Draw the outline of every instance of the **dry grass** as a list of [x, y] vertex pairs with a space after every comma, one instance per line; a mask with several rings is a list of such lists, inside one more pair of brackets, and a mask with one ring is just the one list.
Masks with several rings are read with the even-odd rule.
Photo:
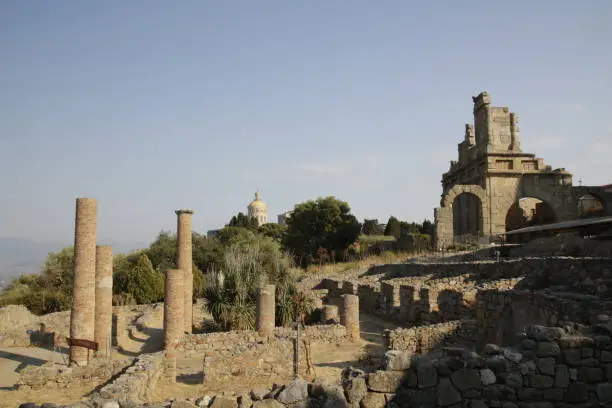
[[322, 265], [312, 265], [305, 269], [295, 269], [295, 272], [300, 276], [317, 276], [324, 277], [341, 275], [345, 273], [368, 268], [377, 264], [387, 264], [403, 262], [410, 258], [419, 255], [412, 253], [394, 252], [388, 251], [378, 255], [370, 256], [356, 261], [340, 263], [333, 263]]

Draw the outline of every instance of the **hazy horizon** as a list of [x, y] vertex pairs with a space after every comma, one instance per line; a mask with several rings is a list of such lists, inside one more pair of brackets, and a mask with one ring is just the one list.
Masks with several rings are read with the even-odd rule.
[[362, 0], [292, 3], [278, 0], [217, 2], [189, 0], [173, 3], [160, 0], [110, 0], [98, 3], [63, 0], [48, 2], [26, 0], [0, 3], [0, 55], [4, 56], [0, 81], [0, 235], [50, 241], [72, 242], [76, 196], [94, 197], [99, 200], [98, 240], [150, 243], [161, 230], [176, 230], [175, 209], [192, 208], [194, 230], [202, 233], [223, 226], [236, 212], [244, 211], [258, 189], [270, 208], [269, 220], [305, 200], [331, 195], [348, 202], [358, 219], [377, 218], [384, 223], [390, 215], [409, 221], [433, 220], [433, 208], [439, 205], [442, 174], [457, 157], [457, 144], [463, 140], [464, 124], [473, 122], [471, 97], [488, 90], [494, 106], [507, 106], [520, 117], [522, 150], [544, 158], [553, 168], [563, 167], [574, 174], [574, 184], [595, 185], [612, 184], [612, 115], [612, 54], [609, 50], [612, 33], [612, 2], [597, 0], [583, 3], [563, 0], [554, 3], [473, 1], [440, 5], [392, 0], [378, 4]]

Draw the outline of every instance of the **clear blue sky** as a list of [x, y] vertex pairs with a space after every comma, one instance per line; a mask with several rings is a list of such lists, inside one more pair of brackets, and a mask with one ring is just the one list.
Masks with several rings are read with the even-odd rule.
[[612, 4], [609, 0], [573, 1], [407, 1], [320, 0], [298, 1], [113, 0], [101, 1], [63, 0], [2, 0], [0, 8], [0, 235], [72, 241], [75, 196], [87, 196], [99, 199], [99, 241], [150, 242], [161, 229], [175, 229], [175, 209], [183, 207], [194, 209], [194, 229], [201, 232], [223, 225], [236, 212], [243, 211], [258, 187], [273, 217], [304, 200], [332, 194], [350, 203], [356, 216], [385, 220], [391, 214], [406, 220], [432, 219], [441, 194], [440, 180], [463, 137], [464, 124], [472, 121], [472, 96], [487, 89], [495, 106], [507, 106], [520, 115], [523, 150], [538, 154], [554, 167], [565, 167], [586, 184], [612, 183]]

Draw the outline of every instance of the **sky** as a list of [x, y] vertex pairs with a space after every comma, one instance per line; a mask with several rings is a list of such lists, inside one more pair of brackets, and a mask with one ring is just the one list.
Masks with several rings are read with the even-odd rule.
[[434, 2], [342, 0], [331, 1], [240, 0], [108, 0], [101, 2], [74, 0], [0, 0], [0, 235], [72, 242], [76, 196], [98, 198], [98, 241], [151, 242], [160, 231], [176, 229], [175, 209], [193, 208], [193, 230], [200, 232], [220, 227], [239, 211], [244, 211], [257, 189], [269, 206], [271, 219], [302, 201], [330, 195], [348, 202], [357, 218], [377, 218], [383, 222], [391, 215], [410, 221], [433, 219], [433, 208], [439, 205], [442, 174], [457, 157], [457, 144], [463, 140], [465, 123], [473, 122], [471, 97], [487, 90], [494, 106], [507, 106], [519, 115], [523, 151], [537, 154], [554, 168], [564, 167], [585, 185], [612, 184], [612, 3], [608, 0], [539, 2], [445, 1]]

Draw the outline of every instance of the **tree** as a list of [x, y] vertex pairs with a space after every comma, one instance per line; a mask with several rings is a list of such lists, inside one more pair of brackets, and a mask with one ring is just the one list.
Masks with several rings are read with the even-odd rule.
[[285, 246], [299, 259], [301, 264], [311, 263], [317, 256], [318, 251], [322, 248], [328, 251], [336, 259], [345, 252], [357, 239], [361, 230], [361, 226], [355, 216], [350, 213], [350, 206], [345, 202], [330, 196], [297, 204], [294, 209], [291, 216], [287, 221], [287, 232], [284, 242]]
[[396, 239], [400, 237], [401, 235], [401, 224], [397, 218], [391, 215], [387, 223], [384, 231], [384, 235], [391, 236], [395, 237]]
[[365, 219], [362, 228], [362, 234], [367, 235], [383, 235], [384, 231], [379, 224], [378, 219]]
[[255, 239], [255, 232], [251, 230], [244, 227], [232, 226], [226, 226], [219, 231], [216, 238], [223, 247], [230, 247], [236, 244], [247, 244], [251, 242]]
[[258, 228], [258, 232], [264, 236], [268, 237], [277, 241], [282, 242], [287, 231], [287, 227], [286, 226], [274, 223], [266, 223]]
[[142, 254], [136, 264], [121, 271], [115, 274], [114, 279], [113, 291], [116, 294], [126, 293], [131, 294], [138, 304], [145, 304], [157, 302], [164, 298], [164, 275], [155, 270], [150, 260], [146, 254]]
[[420, 233], [430, 235], [428, 236], [433, 237], [435, 233], [435, 226], [432, 222], [427, 219], [425, 219], [421, 225]]
[[11, 304], [23, 304], [33, 313], [38, 315], [70, 309], [73, 288], [73, 262], [74, 252], [73, 247], [67, 247], [55, 252], [49, 253], [40, 274], [31, 274], [22, 276], [12, 282], [0, 295], [0, 306]]
[[60, 251], [49, 253], [43, 267], [41, 274], [40, 273], [41, 286], [52, 287], [64, 291], [67, 296], [71, 296], [72, 294], [74, 278], [74, 246], [62, 248]]
[[[163, 273], [168, 269], [175, 268], [178, 254], [177, 251], [177, 235], [163, 230], [152, 244], [146, 249], [136, 253], [134, 262], [136, 262], [141, 253], [145, 253], [149, 258], [155, 269]], [[195, 232], [192, 234], [193, 260], [193, 265], [202, 271], [206, 271], [218, 267], [222, 261], [222, 246], [218, 239], [209, 239], [205, 236]]]
[[152, 264], [158, 271], [165, 272], [166, 270], [175, 268], [177, 257], [177, 239], [176, 235], [167, 231], [161, 231], [155, 240], [151, 243], [149, 247], [143, 251]]
[[236, 215], [234, 215], [226, 226], [235, 227], [242, 227], [251, 230], [255, 231], [258, 227], [258, 223], [256, 219], [245, 214], [240, 212]]
[[404, 221], [400, 221], [400, 234], [401, 236], [405, 235], [418, 234], [420, 231], [421, 226], [418, 224], [413, 222], [411, 223]]

